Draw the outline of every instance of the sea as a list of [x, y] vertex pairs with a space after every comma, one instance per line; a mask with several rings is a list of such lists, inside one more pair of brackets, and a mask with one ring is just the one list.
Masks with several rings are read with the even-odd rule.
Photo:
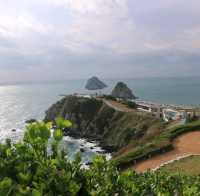
[[[13, 142], [22, 140], [25, 128], [25, 120], [34, 119], [40, 120], [44, 119], [45, 111], [54, 103], [60, 99], [65, 95], [76, 93], [84, 93], [88, 94], [93, 93], [110, 94], [117, 82], [122, 81], [126, 83], [136, 96], [143, 100], [159, 103], [168, 104], [187, 106], [193, 106], [200, 107], [200, 77], [180, 77], [178, 78], [172, 77], [170, 78], [145, 78], [123, 79], [102, 79], [108, 86], [106, 89], [98, 91], [88, 91], [84, 88], [86, 83], [86, 79], [48, 82], [33, 82], [23, 83], [1, 84], [0, 87], [0, 142], [4, 142], [6, 138], [11, 138]], [[103, 153], [103, 151], [98, 145], [98, 143], [93, 142], [89, 142], [84, 138], [80, 139], [76, 139], [66, 136], [62, 142], [62, 146], [68, 153], [69, 159], [73, 159], [76, 153], [82, 148], [84, 149], [82, 156], [83, 162], [90, 162], [95, 155], [99, 153]]]

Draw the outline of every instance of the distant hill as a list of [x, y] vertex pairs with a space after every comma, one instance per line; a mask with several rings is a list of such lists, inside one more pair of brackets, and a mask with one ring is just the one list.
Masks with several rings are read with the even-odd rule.
[[107, 85], [100, 80], [100, 79], [96, 77], [91, 77], [93, 78], [88, 79], [87, 83], [85, 87], [87, 90], [97, 90], [102, 89], [107, 87]]

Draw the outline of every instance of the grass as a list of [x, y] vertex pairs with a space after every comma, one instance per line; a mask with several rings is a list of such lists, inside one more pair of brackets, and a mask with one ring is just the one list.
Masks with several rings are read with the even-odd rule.
[[196, 121], [194, 122], [188, 123], [185, 125], [177, 126], [173, 128], [167, 129], [162, 132], [157, 136], [155, 137], [150, 141], [146, 143], [141, 144], [131, 149], [127, 152], [123, 154], [116, 157], [114, 157], [113, 162], [117, 165], [121, 167], [123, 167], [128, 166], [132, 164], [136, 161], [140, 161], [141, 160], [146, 159], [150, 156], [154, 156], [154, 155], [162, 153], [164, 151], [173, 149], [173, 147], [172, 143], [173, 139], [182, 134], [185, 133], [196, 130], [200, 130], [200, 121]]
[[172, 162], [174, 163], [170, 163], [164, 166], [159, 169], [161, 171], [163, 171], [175, 174], [179, 173], [185, 175], [200, 175], [200, 155], [196, 155], [188, 157]]

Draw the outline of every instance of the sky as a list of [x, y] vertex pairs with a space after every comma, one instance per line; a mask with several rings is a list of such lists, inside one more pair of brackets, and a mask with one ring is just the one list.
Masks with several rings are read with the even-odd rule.
[[0, 82], [13, 81], [62, 80], [82, 78], [87, 78], [94, 75], [104, 78], [132, 78], [141, 77], [200, 76], [200, 1], [198, 0], [126, 0], [13, 0], [0, 0]]

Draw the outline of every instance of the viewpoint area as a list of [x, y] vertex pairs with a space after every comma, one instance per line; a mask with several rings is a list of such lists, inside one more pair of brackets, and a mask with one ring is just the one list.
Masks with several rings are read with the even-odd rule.
[[145, 1], [123, 0], [34, 0], [0, 1], [0, 196], [200, 196], [200, 190], [200, 19], [200, 1], [162, 0]]

